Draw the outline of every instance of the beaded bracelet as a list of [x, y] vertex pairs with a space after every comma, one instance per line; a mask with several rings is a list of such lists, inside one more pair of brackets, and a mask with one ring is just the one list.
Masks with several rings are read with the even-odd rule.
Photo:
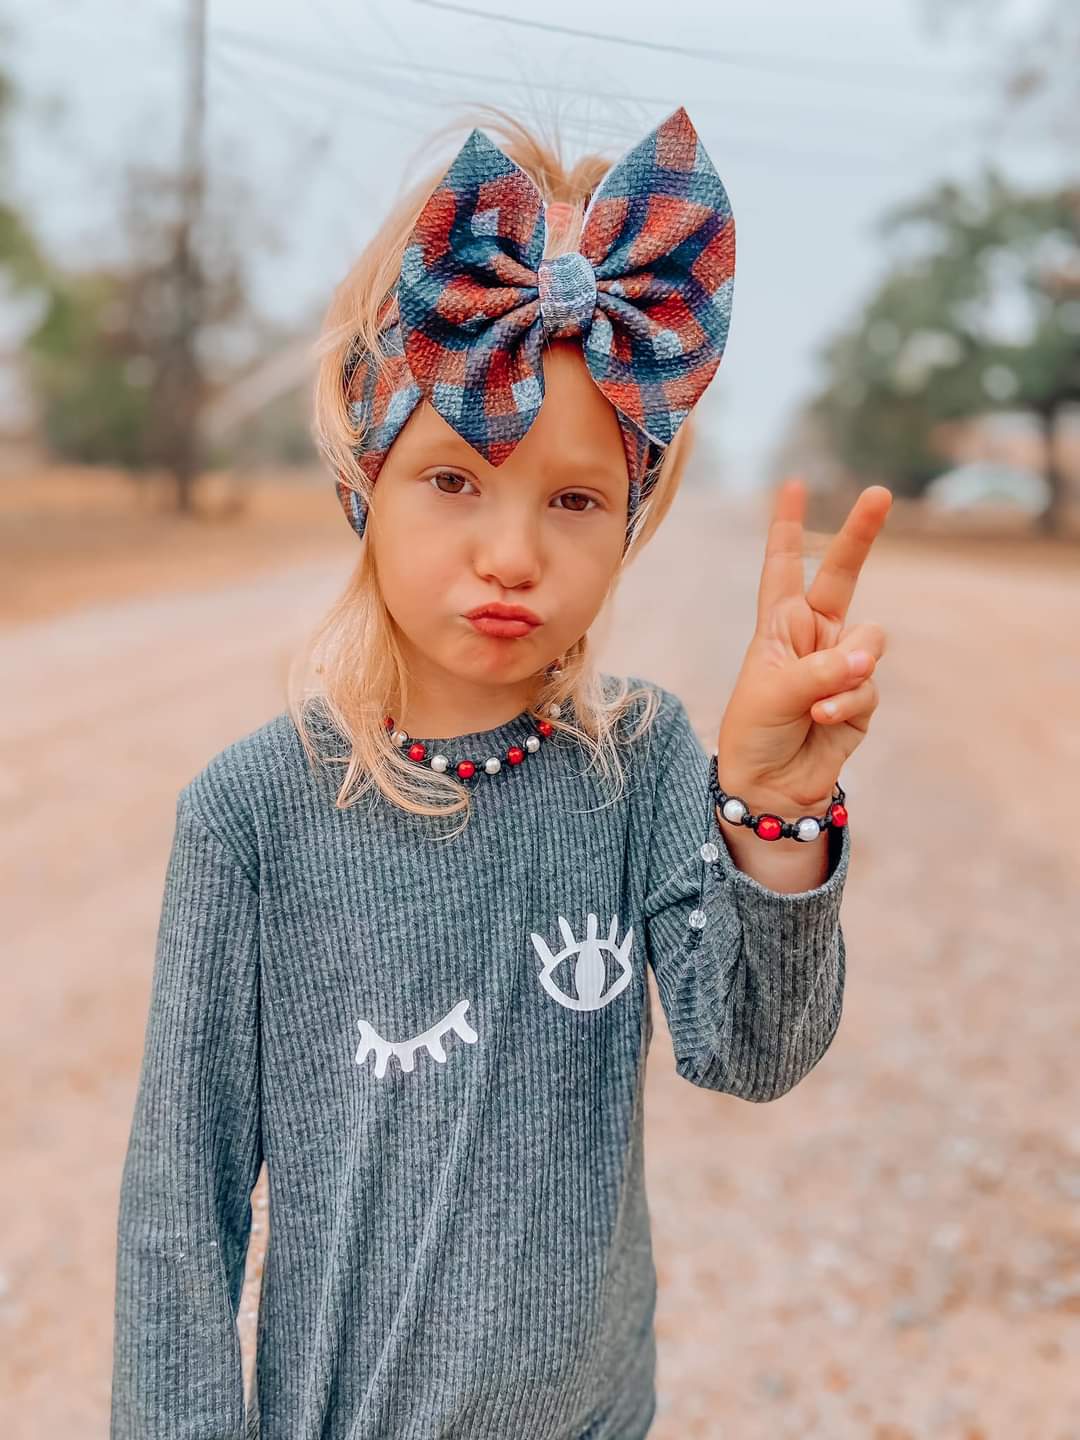
[[847, 824], [849, 814], [844, 804], [845, 792], [837, 781], [835, 793], [823, 817], [804, 816], [794, 821], [786, 821], [768, 811], [754, 817], [745, 801], [724, 791], [720, 785], [718, 775], [718, 753], [712, 752], [709, 769], [709, 790], [724, 818], [731, 823], [746, 826], [764, 840], [773, 841], [782, 837], [804, 842], [814, 841], [830, 827], [839, 828]]

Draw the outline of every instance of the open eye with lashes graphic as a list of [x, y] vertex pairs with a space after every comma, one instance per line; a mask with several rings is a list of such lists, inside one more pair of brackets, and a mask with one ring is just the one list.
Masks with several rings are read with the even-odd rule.
[[375, 1077], [381, 1079], [386, 1075], [388, 1062], [392, 1056], [397, 1058], [404, 1073], [413, 1072], [416, 1052], [423, 1047], [440, 1065], [446, 1062], [446, 1054], [442, 1044], [443, 1037], [452, 1031], [468, 1044], [476, 1043], [478, 1034], [464, 1017], [470, 1003], [467, 999], [459, 1002], [438, 1022], [414, 1038], [398, 1042], [390, 1042], [378, 1034], [367, 1020], [361, 1019], [357, 1022], [361, 1038], [355, 1057], [355, 1064], [363, 1065], [371, 1051], [375, 1054]]
[[[567, 919], [560, 915], [557, 920], [565, 943], [561, 951], [553, 953], [543, 937], [534, 932], [530, 938], [542, 963], [540, 982], [551, 997], [566, 1008], [583, 1011], [593, 1011], [603, 1008], [618, 996], [628, 986], [632, 973], [630, 955], [633, 939], [633, 926], [629, 928], [621, 943], [617, 945], [618, 917], [613, 915], [607, 939], [598, 939], [598, 916], [590, 912], [587, 917], [586, 937], [578, 942]], [[561, 964], [575, 954], [578, 958], [574, 970], [574, 983], [577, 993], [576, 998], [567, 993], [553, 978]], [[604, 988], [608, 976], [604, 953], [610, 954], [620, 967], [620, 973], [605, 993]]]

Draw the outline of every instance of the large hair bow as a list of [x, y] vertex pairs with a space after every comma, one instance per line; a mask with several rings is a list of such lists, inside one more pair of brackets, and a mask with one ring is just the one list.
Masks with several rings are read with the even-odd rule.
[[[726, 191], [684, 108], [678, 109], [611, 168], [586, 208], [578, 251], [545, 257], [547, 234], [543, 196], [533, 180], [479, 129], [473, 130], [424, 206], [406, 246], [396, 291], [397, 311], [381, 334], [381, 356], [350, 353], [346, 378], [354, 418], [364, 429], [356, 457], [373, 482], [394, 439], [421, 398], [426, 399], [455, 431], [495, 467], [502, 463], [534, 423], [544, 398], [542, 345], [553, 339], [579, 338], [590, 376], [618, 413], [630, 476], [630, 518], [647, 492], [657, 462], [714, 375], [723, 355], [730, 322], [735, 256], [734, 223]], [[339, 496], [353, 527], [362, 535], [366, 518], [362, 496], [340, 483]]]

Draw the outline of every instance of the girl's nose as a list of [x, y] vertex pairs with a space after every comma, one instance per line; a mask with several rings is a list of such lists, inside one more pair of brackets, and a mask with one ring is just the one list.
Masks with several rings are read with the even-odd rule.
[[510, 514], [507, 507], [500, 507], [500, 511], [490, 516], [481, 526], [474, 548], [474, 563], [478, 574], [485, 578], [495, 580], [507, 589], [538, 580], [541, 568], [540, 535], [534, 518], [524, 513]]

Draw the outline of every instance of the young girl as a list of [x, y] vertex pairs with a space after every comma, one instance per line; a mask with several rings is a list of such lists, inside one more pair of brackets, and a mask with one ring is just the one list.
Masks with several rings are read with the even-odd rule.
[[[223, 750], [181, 791], [164, 899], [144, 1057], [120, 1204], [112, 1423], [113, 1440], [422, 1440], [638, 1440], [655, 1415], [654, 1272], [643, 1171], [642, 1086], [652, 1028], [646, 966], [652, 966], [681, 1075], [696, 1085], [759, 1103], [783, 1096], [821, 1059], [839, 1025], [846, 958], [838, 915], [851, 847], [838, 777], [878, 702], [872, 671], [886, 644], [878, 625], [845, 625], [856, 577], [892, 498], [881, 486], [864, 490], [804, 594], [800, 481], [781, 487], [762, 574], [757, 625], [709, 759], [673, 692], [597, 671], [589, 630], [672, 501], [685, 455], [686, 417], [720, 364], [729, 322], [735, 242], [727, 194], [681, 108], [613, 167], [589, 159], [568, 172], [518, 125], [500, 146], [476, 128], [438, 185], [425, 187], [388, 221], [333, 300], [316, 397], [318, 433], [361, 548], [355, 577], [317, 636], [313, 664], [289, 711]], [[255, 1402], [246, 1417], [235, 1319], [249, 1234], [251, 1190], [266, 1160], [271, 1221], [258, 1324]]]

